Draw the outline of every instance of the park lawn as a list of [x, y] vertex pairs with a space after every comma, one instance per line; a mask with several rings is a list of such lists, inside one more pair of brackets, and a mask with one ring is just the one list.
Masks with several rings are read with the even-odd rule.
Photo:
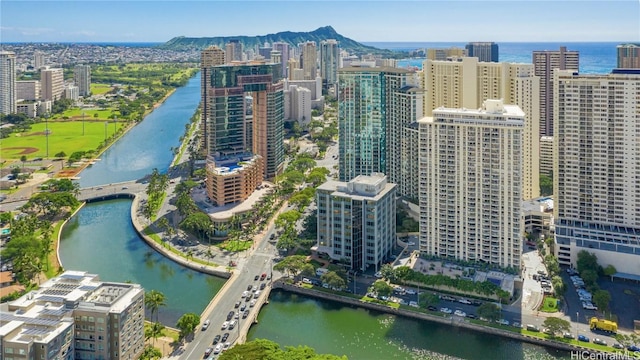
[[253, 241], [238, 241], [228, 240], [216, 245], [220, 248], [220, 249], [235, 252], [243, 251], [248, 249], [253, 245]]
[[111, 85], [107, 84], [93, 83], [90, 86], [92, 96], [93, 95], [99, 95], [104, 94], [108, 92], [112, 89]]
[[[54, 119], [62, 119], [65, 117], [76, 120], [82, 120], [83, 114], [85, 114], [85, 121], [103, 121], [110, 120], [114, 115], [118, 116], [119, 112], [111, 108], [99, 109], [101, 108], [91, 109], [72, 108], [65, 111], [61, 114], [54, 116]], [[99, 114], [96, 118], [95, 114]]]
[[558, 311], [557, 304], [558, 300], [556, 298], [550, 297], [549, 298], [548, 296], [544, 298], [541, 310], [543, 312], [549, 313], [553, 313]]
[[[105, 125], [105, 121], [84, 121], [85, 135], [82, 135], [83, 131], [83, 121], [77, 121], [55, 122], [49, 121], [48, 126], [50, 133], [48, 141], [49, 145], [49, 158], [53, 158], [55, 154], [64, 151], [68, 156], [77, 151], [84, 151], [95, 150], [105, 139], [105, 132], [107, 137], [113, 136], [117, 129], [121, 128], [127, 124], [123, 122], [114, 123], [112, 122]], [[29, 158], [44, 157], [47, 155], [46, 146], [47, 140], [44, 132], [46, 124], [42, 122], [34, 124], [29, 132], [23, 133], [13, 133], [9, 137], [0, 140], [0, 157], [3, 159], [19, 159], [23, 154]]]

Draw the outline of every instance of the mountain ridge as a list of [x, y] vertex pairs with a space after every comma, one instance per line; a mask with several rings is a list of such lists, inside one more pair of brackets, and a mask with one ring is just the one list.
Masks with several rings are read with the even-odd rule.
[[256, 46], [261, 47], [266, 42], [270, 44], [277, 42], [285, 42], [292, 46], [296, 46], [300, 43], [307, 41], [315, 41], [318, 46], [320, 41], [324, 40], [333, 39], [337, 40], [341, 49], [344, 49], [353, 54], [358, 55], [368, 54], [381, 55], [391, 58], [398, 58], [405, 57], [406, 53], [368, 46], [337, 33], [331, 26], [324, 26], [310, 32], [298, 32], [286, 31], [263, 35], [252, 36], [242, 35], [236, 36], [202, 37], [192, 37], [178, 36], [157, 47], [164, 49], [179, 50], [202, 50], [212, 45], [216, 45], [224, 50], [225, 44], [231, 40], [238, 40], [242, 43], [244, 48], [252, 48]]

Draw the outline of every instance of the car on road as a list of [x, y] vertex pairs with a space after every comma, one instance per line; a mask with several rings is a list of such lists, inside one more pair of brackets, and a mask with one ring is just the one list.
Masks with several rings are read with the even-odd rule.
[[254, 307], [256, 303], [256, 301], [254, 298], [252, 301], [251, 299], [250, 306], [250, 307]]
[[253, 285], [249, 284], [247, 287], [247, 292], [248, 292], [252, 291], [253, 287]]
[[265, 289], [266, 285], [266, 283], [261, 283], [260, 287], [260, 291], [261, 290]]
[[261, 292], [259, 290], [255, 292], [254, 295], [254, 299], [257, 299], [260, 295]]
[[236, 301], [234, 305], [234, 308], [239, 308], [241, 304], [241, 301]]
[[214, 349], [210, 347], [209, 347], [205, 350], [204, 354], [204, 358], [207, 358], [208, 357], [213, 353]]
[[229, 325], [229, 321], [225, 321], [225, 323], [224, 321], [221, 327], [222, 330], [226, 330], [227, 329]]
[[241, 298], [245, 298], [251, 293], [248, 291], [244, 291], [241, 296]]
[[244, 311], [246, 308], [246, 303], [243, 303], [240, 307], [240, 311]]
[[585, 342], [590, 342], [589, 338], [584, 335], [578, 335], [578, 341]]
[[232, 319], [234, 315], [234, 311], [230, 311], [227, 315], [227, 320], [231, 320]]
[[267, 275], [266, 273], [262, 273], [260, 277], [261, 282], [262, 281], [265, 280], [265, 279]]
[[446, 307], [442, 307], [444, 308], [440, 308], [440, 312], [447, 314], [451, 314], [452, 312], [452, 310]]
[[222, 342], [224, 342], [228, 339], [230, 334], [227, 332], [225, 333], [224, 333], [221, 339]]
[[234, 319], [237, 319], [235, 320], [239, 319], [240, 313], [241, 312], [236, 312], [234, 315]]
[[606, 346], [607, 344], [604, 340], [599, 338], [595, 338], [593, 341], [594, 344], [602, 345]]
[[222, 335], [217, 334], [214, 338], [212, 344], [214, 345], [218, 344], [219, 340], [220, 342], [221, 336]]
[[249, 310], [245, 310], [242, 315], [243, 320], [244, 319], [247, 318], [249, 314]]
[[237, 321], [235, 320], [233, 320], [229, 322], [229, 326], [228, 328], [229, 330], [233, 330], [235, 327], [237, 323]]
[[466, 317], [466, 313], [463, 311], [459, 310], [455, 310], [454, 315], [462, 317]]
[[224, 349], [228, 349], [231, 345], [231, 343], [229, 342], [225, 342], [223, 346]]
[[258, 281], [260, 276], [259, 275], [255, 275], [254, 280], [254, 281]]
[[210, 324], [210, 320], [208, 319], [206, 320], [205, 320], [202, 326], [201, 330], [203, 331], [207, 330]]
[[220, 354], [220, 353], [223, 349], [223, 348], [222, 344], [218, 344], [218, 346], [217, 344], [213, 351], [213, 354], [218, 355], [216, 354]]

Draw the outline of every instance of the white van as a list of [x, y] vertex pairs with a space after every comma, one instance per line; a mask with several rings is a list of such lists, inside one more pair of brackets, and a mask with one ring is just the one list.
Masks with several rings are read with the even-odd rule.
[[330, 271], [326, 268], [319, 268], [317, 269], [316, 270], [316, 274], [318, 277], [322, 277], [320, 276], [324, 275]]

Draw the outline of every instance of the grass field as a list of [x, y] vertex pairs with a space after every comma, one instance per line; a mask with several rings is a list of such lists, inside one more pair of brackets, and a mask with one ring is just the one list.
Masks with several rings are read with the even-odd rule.
[[[73, 120], [82, 120], [82, 115], [84, 112], [86, 121], [92, 121], [101, 120], [103, 121], [111, 119], [113, 114], [117, 115], [119, 113], [111, 108], [103, 109], [87, 109], [73, 108], [65, 111], [61, 114], [56, 115], [51, 119], [62, 119], [66, 117]], [[98, 117], [95, 117], [95, 114], [98, 114]]]
[[104, 94], [108, 92], [112, 89], [111, 85], [105, 84], [92, 83], [91, 85], [90, 83], [91, 94], [94, 95], [99, 95]]
[[542, 307], [541, 310], [542, 312], [551, 313], [556, 312], [558, 311], [557, 304], [558, 300], [556, 298], [550, 297], [545, 297], [543, 301]]
[[[83, 121], [54, 122], [48, 121], [48, 127], [50, 133], [48, 141], [49, 143], [49, 157], [52, 158], [57, 153], [64, 151], [68, 156], [75, 151], [82, 151], [95, 150], [105, 139], [105, 131], [107, 137], [112, 136], [117, 130], [125, 125], [125, 123], [109, 123], [105, 126], [105, 121], [84, 121], [84, 136], [83, 133]], [[33, 125], [30, 131], [25, 133], [15, 133], [6, 138], [0, 140], [0, 157], [3, 159], [20, 159], [21, 155], [26, 155], [28, 159], [47, 156], [46, 148], [45, 123], [38, 123]]]

